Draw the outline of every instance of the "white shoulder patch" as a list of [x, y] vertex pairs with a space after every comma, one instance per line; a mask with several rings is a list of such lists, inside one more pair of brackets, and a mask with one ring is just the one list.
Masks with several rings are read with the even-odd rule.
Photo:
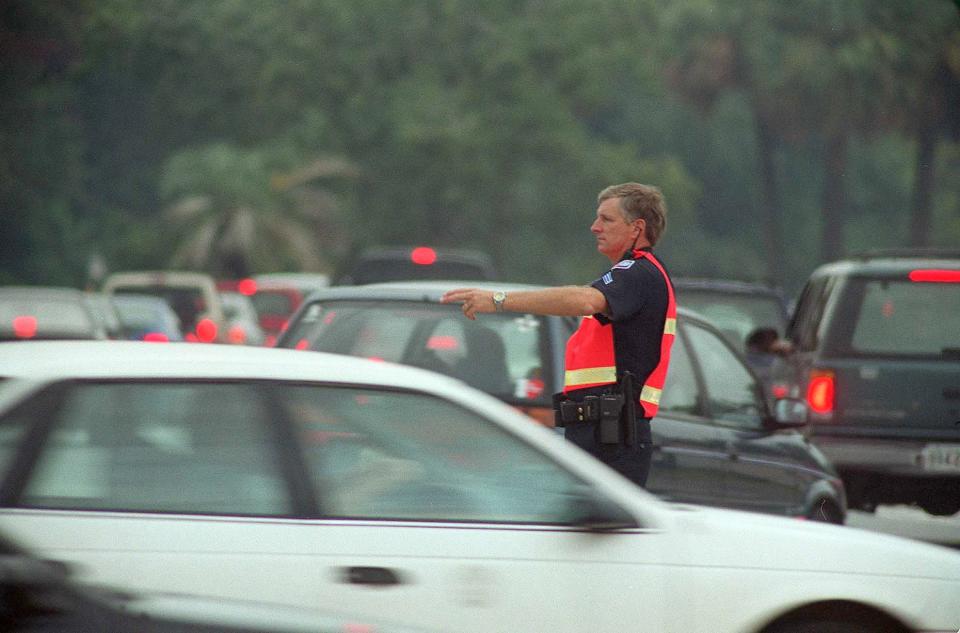
[[622, 270], [631, 268], [635, 264], [635, 260], [622, 260], [613, 266], [613, 270], [623, 269]]

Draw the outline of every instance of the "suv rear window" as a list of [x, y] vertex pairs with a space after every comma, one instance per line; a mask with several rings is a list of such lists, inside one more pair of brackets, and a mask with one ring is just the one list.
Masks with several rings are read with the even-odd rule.
[[826, 343], [833, 351], [847, 355], [957, 358], [960, 353], [960, 284], [928, 283], [917, 283], [905, 280], [873, 279], [858, 278], [852, 279], [839, 306], [841, 319], [837, 320], [838, 328]]

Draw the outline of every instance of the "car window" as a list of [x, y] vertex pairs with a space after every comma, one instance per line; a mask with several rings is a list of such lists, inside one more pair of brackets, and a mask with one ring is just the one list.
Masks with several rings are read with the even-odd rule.
[[205, 311], [209, 310], [203, 289], [199, 288], [155, 285], [151, 286], [130, 286], [119, 286], [113, 291], [117, 294], [145, 294], [159, 297], [165, 300], [172, 308], [180, 320], [184, 331], [191, 331], [195, 329], [199, 320]]
[[286, 515], [293, 511], [281, 470], [271, 422], [256, 389], [234, 384], [99, 384], [79, 383], [70, 388], [53, 421], [52, 431], [21, 497], [21, 505], [32, 507], [222, 514]]
[[704, 290], [683, 289], [677, 291], [679, 304], [693, 309], [707, 317], [740, 351], [745, 350], [745, 340], [751, 332], [760, 327], [773, 327], [779, 335], [784, 335], [785, 325], [783, 310], [778, 299], [774, 296], [715, 292]]
[[693, 324], [687, 324], [685, 332], [700, 364], [711, 416], [719, 422], [746, 428], [756, 428], [760, 426], [762, 419], [763, 406], [759, 400], [760, 391], [755, 378], [723, 340], [712, 332]]
[[321, 500], [321, 508], [327, 516], [396, 519], [496, 522], [563, 523], [567, 498], [580, 481], [532, 447], [515, 439], [481, 416], [442, 399], [420, 394], [335, 387], [286, 386], [282, 398], [294, 423]]
[[670, 362], [665, 384], [659, 406], [660, 411], [698, 415], [702, 414], [699, 396], [699, 386], [686, 348], [686, 344], [682, 337], [677, 337], [671, 349]]
[[846, 328], [847, 332], [831, 342], [844, 352], [855, 354], [878, 354], [888, 356], [937, 356], [960, 349], [960, 284], [920, 283], [874, 279], [856, 279], [850, 284], [840, 311], [852, 327]]
[[285, 346], [373, 358], [415, 366], [461, 379], [472, 386], [504, 399], [545, 400], [544, 385], [550, 379], [545, 374], [549, 356], [544, 321], [537, 316], [516, 314], [490, 314], [481, 323], [463, 319], [459, 310], [437, 304], [397, 301], [382, 302], [372, 301], [337, 301], [310, 304], [284, 339]]
[[259, 290], [250, 297], [258, 315], [267, 314], [289, 315], [293, 311], [292, 300], [287, 294], [268, 291], [270, 290]]

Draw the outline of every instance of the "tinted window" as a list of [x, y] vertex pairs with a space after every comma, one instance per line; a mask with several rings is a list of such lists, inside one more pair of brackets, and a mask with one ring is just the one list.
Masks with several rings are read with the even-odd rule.
[[54, 421], [53, 429], [21, 500], [21, 505], [36, 507], [104, 509], [221, 514], [286, 515], [293, 510], [280, 467], [277, 445], [271, 430], [272, 418], [266, 413], [257, 389], [248, 385], [184, 384], [79, 384], [69, 391]]
[[711, 416], [719, 421], [742, 427], [755, 428], [761, 424], [762, 406], [758, 399], [759, 390], [756, 380], [746, 367], [720, 337], [705, 329], [688, 323], [685, 332], [701, 366]]
[[816, 349], [819, 343], [818, 331], [830, 290], [834, 284], [830, 278], [824, 277], [809, 281], [802, 292], [790, 328], [789, 336], [794, 342], [798, 350], [809, 351]]
[[332, 301], [323, 304], [315, 303], [309, 306], [284, 339], [285, 346], [375, 358], [419, 367], [456, 377], [479, 389], [505, 399], [544, 400], [543, 385], [549, 383], [545, 324], [538, 316], [514, 314], [487, 314], [481, 323], [464, 319], [460, 311], [449, 306], [414, 302]]
[[444, 400], [419, 394], [384, 392], [357, 389], [304, 387], [286, 388], [282, 399], [289, 406], [315, 486], [320, 494], [322, 511], [329, 516], [434, 520], [553, 523], [563, 521], [567, 497], [578, 481], [536, 450], [505, 433], [480, 416]]
[[671, 349], [670, 363], [666, 380], [659, 406], [661, 411], [666, 411], [698, 415], [702, 413], [699, 403], [699, 388], [684, 340], [678, 336]]
[[954, 355], [960, 348], [960, 284], [924, 283], [870, 279], [855, 279], [849, 286], [842, 305], [837, 337], [831, 340], [838, 349], [853, 354], [919, 356], [939, 356], [953, 350]]
[[293, 312], [292, 300], [288, 295], [269, 291], [259, 291], [250, 297], [258, 314], [284, 315], [288, 315]]
[[199, 288], [164, 286], [123, 286], [115, 289], [115, 294], [145, 294], [159, 297], [165, 300], [172, 308], [180, 320], [184, 331], [194, 330], [202, 313], [208, 309], [203, 290]]

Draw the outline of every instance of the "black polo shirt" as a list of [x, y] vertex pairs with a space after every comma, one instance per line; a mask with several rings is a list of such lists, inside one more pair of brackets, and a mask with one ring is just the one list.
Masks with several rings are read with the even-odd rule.
[[[637, 377], [638, 385], [642, 385], [659, 362], [664, 324], [669, 300], [666, 280], [657, 267], [647, 258], [634, 259], [631, 252], [626, 252], [622, 259], [591, 285], [605, 296], [609, 310], [609, 314], [595, 314], [595, 318], [604, 325], [612, 324], [616, 366], [618, 378], [625, 371], [630, 371]], [[577, 395], [586, 395], [590, 390]], [[649, 247], [642, 250], [650, 252]]]

